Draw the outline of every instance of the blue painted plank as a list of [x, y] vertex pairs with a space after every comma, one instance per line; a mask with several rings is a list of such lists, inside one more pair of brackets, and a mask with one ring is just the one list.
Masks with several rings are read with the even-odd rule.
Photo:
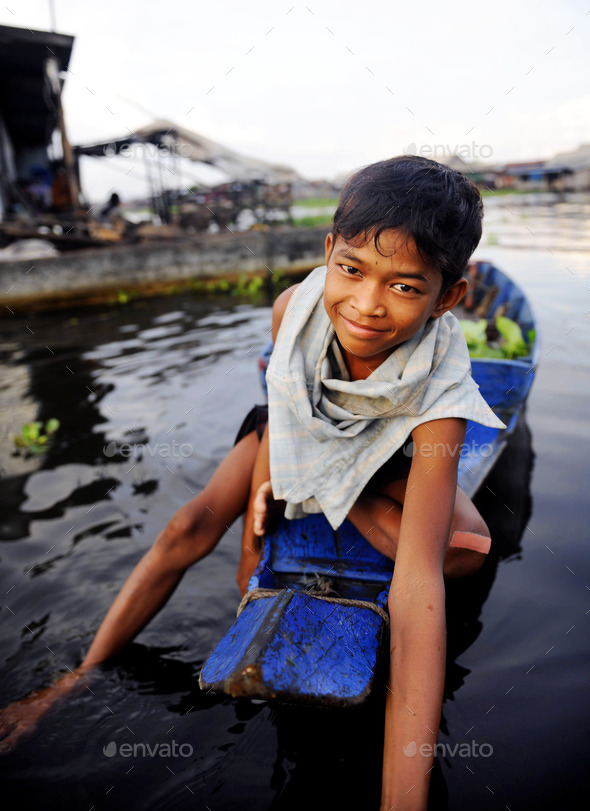
[[323, 514], [317, 514], [305, 518], [282, 522], [272, 536], [271, 551], [267, 565], [274, 574], [287, 572], [316, 573], [329, 578], [337, 577], [360, 581], [390, 582], [394, 563], [371, 546], [347, 519], [337, 531], [333, 530]]
[[388, 634], [384, 619], [371, 609], [334, 603], [300, 592], [284, 590], [275, 596], [258, 599], [248, 604], [206, 662], [201, 674], [200, 683], [202, 689], [220, 691], [236, 697], [254, 697], [296, 703], [317, 703], [346, 706], [362, 703], [370, 696], [379, 670], [378, 665]]
[[268, 626], [268, 618], [276, 607], [277, 598], [253, 601], [233, 624], [208, 658], [202, 670], [200, 677], [200, 682], [203, 689], [220, 689], [233, 671], [239, 667], [247, 652], [251, 647], [255, 636], [261, 627]]
[[295, 593], [268, 646], [259, 660], [263, 679], [274, 684], [277, 696], [292, 699], [296, 694], [300, 700], [324, 699], [335, 703], [340, 699], [346, 699], [347, 703], [357, 703], [366, 699], [370, 692], [384, 634], [384, 620], [372, 610], [330, 603], [302, 593]]

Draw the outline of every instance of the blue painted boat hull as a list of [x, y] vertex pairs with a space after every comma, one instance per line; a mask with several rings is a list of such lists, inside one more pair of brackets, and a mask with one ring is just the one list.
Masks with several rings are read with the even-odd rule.
[[[368, 699], [381, 675], [379, 664], [387, 660], [380, 654], [387, 648], [389, 636], [387, 620], [383, 617], [394, 563], [376, 551], [348, 521], [334, 531], [322, 514], [294, 521], [283, 520], [275, 531], [266, 538], [261, 561], [249, 584], [249, 591], [275, 589], [276, 593], [249, 602], [206, 662], [200, 677], [201, 688], [231, 695], [270, 699], [292, 703], [320, 703], [327, 706], [354, 706]], [[332, 596], [317, 594], [318, 587], [329, 590]], [[333, 602], [333, 597], [348, 602]]]

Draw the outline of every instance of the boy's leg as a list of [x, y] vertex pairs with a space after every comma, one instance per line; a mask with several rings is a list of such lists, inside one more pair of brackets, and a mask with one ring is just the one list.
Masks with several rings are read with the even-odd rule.
[[243, 597], [247, 591], [250, 577], [258, 564], [262, 547], [262, 532], [258, 531], [255, 520], [256, 512], [255, 505], [258, 492], [270, 485], [269, 433], [267, 424], [262, 435], [255, 463], [253, 468], [250, 485], [250, 492], [247, 507], [245, 514], [242, 538], [242, 553], [236, 579]]
[[[394, 560], [396, 552], [404, 500], [408, 480], [400, 480], [387, 484], [379, 493], [362, 495], [349, 513], [348, 518], [372, 545], [385, 555]], [[455, 535], [455, 545], [447, 547], [443, 568], [445, 578], [456, 578], [476, 573], [486, 559], [486, 553], [459, 546], [465, 537], [461, 533], [477, 535], [483, 540], [491, 538], [488, 527], [472, 502], [458, 486], [449, 539], [449, 543]]]
[[485, 522], [470, 498], [458, 487], [451, 527], [449, 543], [445, 556], [443, 572], [447, 579], [457, 578], [476, 573], [484, 563], [490, 548], [491, 541], [490, 532]]

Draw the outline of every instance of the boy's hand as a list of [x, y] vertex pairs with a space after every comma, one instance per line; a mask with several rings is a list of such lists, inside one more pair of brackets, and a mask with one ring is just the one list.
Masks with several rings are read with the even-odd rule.
[[53, 684], [0, 710], [0, 755], [6, 754], [14, 750], [21, 740], [33, 733], [40, 719], [50, 710], [57, 700], [70, 693], [75, 687], [83, 686], [83, 682], [79, 684], [82, 671], [78, 670], [66, 675]]
[[[250, 519], [246, 516], [245, 531], [242, 541], [242, 553], [236, 580], [243, 596], [246, 592], [249, 579], [259, 562], [262, 544], [260, 539], [268, 532], [272, 530], [273, 526], [283, 513], [285, 503], [274, 499], [270, 481], [264, 481], [256, 492], [249, 508]], [[254, 533], [248, 537], [248, 532]], [[248, 527], [253, 527], [249, 531]]]
[[263, 536], [273, 530], [284, 512], [285, 502], [281, 500], [275, 500], [273, 494], [271, 482], [267, 481], [261, 485], [256, 493], [253, 504], [254, 520], [254, 534], [258, 536]]
[[271, 506], [274, 501], [271, 482], [266, 480], [259, 488], [254, 499], [254, 533], [258, 536], [263, 536], [266, 532]]

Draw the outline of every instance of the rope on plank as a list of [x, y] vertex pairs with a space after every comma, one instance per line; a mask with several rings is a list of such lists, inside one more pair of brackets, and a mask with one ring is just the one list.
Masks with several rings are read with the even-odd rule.
[[389, 628], [389, 614], [380, 606], [372, 602], [348, 598], [344, 598], [312, 594], [302, 591], [294, 591], [286, 588], [280, 589], [254, 588], [245, 594], [238, 607], [236, 616], [239, 616], [246, 606], [253, 600], [269, 598], [275, 597], [279, 594], [289, 591], [307, 596], [317, 600], [322, 600], [334, 604], [372, 610], [380, 616]]

